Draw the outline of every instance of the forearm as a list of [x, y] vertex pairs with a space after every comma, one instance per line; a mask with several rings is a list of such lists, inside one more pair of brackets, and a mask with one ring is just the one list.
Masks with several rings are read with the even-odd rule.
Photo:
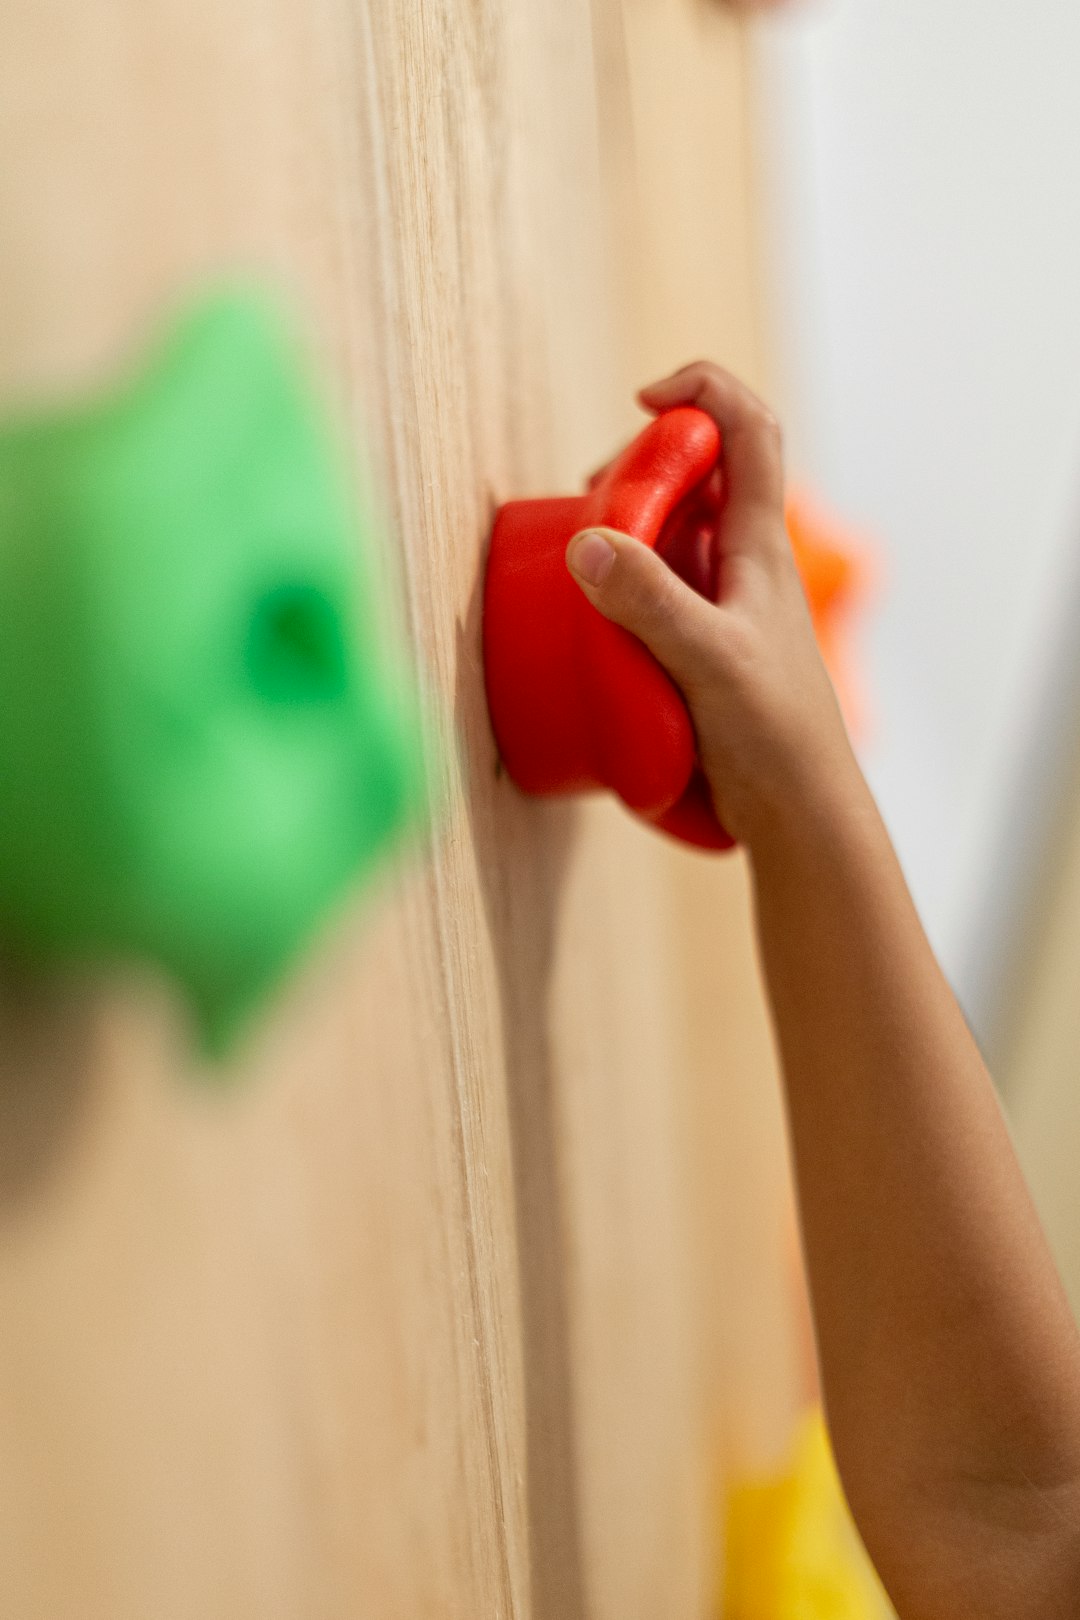
[[859, 1526], [905, 1620], [1075, 1620], [1080, 1610], [1080, 1346], [981, 1058], [927, 944], [881, 821], [856, 765], [814, 637], [784, 521], [783, 457], [778, 424], [761, 402], [723, 369], [699, 361], [644, 391], [641, 401], [656, 414], [690, 404], [709, 413], [721, 431], [723, 492], [710, 537], [721, 565], [718, 601], [698, 596], [641, 541], [609, 531], [579, 534], [568, 548], [568, 565], [591, 604], [642, 641], [684, 692], [719, 821], [748, 849], [754, 873], [762, 954], [782, 1055], [824, 1385], [837, 1456]]
[[[780, 818], [751, 848], [761, 949], [780, 1045], [825, 1393], [838, 1460], [870, 1550], [899, 1591], [909, 1578], [905, 1539], [964, 1537], [986, 1591], [968, 1583], [917, 1614], [980, 1615], [1059, 1612], [1016, 1606], [1009, 1538], [1045, 1521], [1046, 1493], [1059, 1497], [1063, 1513], [1080, 1517], [1080, 1343], [1022, 1178], [986, 1068], [926, 940], [877, 810], [853, 762], [845, 781], [801, 818]], [[949, 1580], [948, 1547], [935, 1567], [919, 1552], [917, 1600], [933, 1603], [934, 1580]], [[1080, 1534], [1073, 1523], [1047, 1551], [1048, 1560], [1075, 1557], [1080, 1582]], [[975, 1544], [986, 1531], [985, 1557]]]

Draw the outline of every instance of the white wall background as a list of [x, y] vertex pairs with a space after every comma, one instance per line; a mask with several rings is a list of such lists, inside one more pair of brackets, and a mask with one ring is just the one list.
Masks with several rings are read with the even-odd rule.
[[778, 366], [793, 470], [881, 542], [883, 584], [862, 648], [877, 721], [863, 755], [931, 935], [977, 1027], [990, 1026], [999, 968], [1064, 731], [1072, 725], [1073, 644], [1080, 640], [1080, 142], [1080, 7], [1072, 0], [810, 0], [759, 26], [760, 103]]

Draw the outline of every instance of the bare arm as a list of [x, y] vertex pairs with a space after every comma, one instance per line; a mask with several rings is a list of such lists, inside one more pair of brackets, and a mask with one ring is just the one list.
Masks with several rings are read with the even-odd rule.
[[782, 521], [783, 464], [776, 425], [754, 396], [719, 368], [698, 364], [645, 392], [652, 409], [694, 402], [713, 415], [723, 432], [728, 498], [723, 521], [723, 589], [716, 606], [696, 596], [639, 542], [608, 533], [571, 542], [570, 567], [597, 608], [641, 637], [680, 684], [691, 709], [718, 813], [747, 849], [752, 867], [761, 955], [780, 1047], [824, 1392], [837, 1461], [859, 1528], [903, 1620], [1066, 1620], [1080, 1615], [1080, 1341], [1020, 1171], [990, 1078], [923, 932], [884, 826], [852, 753], [814, 638]]

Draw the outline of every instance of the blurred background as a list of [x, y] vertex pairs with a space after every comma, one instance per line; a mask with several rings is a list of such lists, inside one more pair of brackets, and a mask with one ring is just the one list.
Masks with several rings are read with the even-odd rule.
[[[480, 653], [484, 564], [494, 508], [508, 498], [569, 492], [641, 425], [634, 389], [697, 353], [717, 357], [775, 401], [787, 425], [792, 479], [861, 538], [875, 574], [851, 653], [868, 714], [858, 742], [934, 943], [991, 1062], [1073, 1298], [1080, 1306], [1080, 562], [1080, 12], [1057, 0], [787, 0], [753, 15], [722, 0], [99, 0], [6, 0], [0, 21], [0, 451], [27, 405], [98, 404], [143, 366], [147, 338], [234, 281], [289, 311], [349, 469], [367, 498], [377, 621], [397, 624], [431, 716], [433, 835], [355, 893], [267, 993], [247, 1046], [211, 1063], [194, 1042], [183, 982], [158, 948], [56, 979], [0, 973], [0, 1575], [4, 1616], [134, 1620], [514, 1615], [532, 1620], [736, 1620], [728, 1594], [730, 1505], [821, 1455], [802, 1427], [815, 1391], [774, 1051], [755, 956], [745, 861], [704, 861], [647, 832], [606, 794], [574, 805], [529, 801], [499, 770]], [[213, 539], [218, 441], [211, 433], [183, 475]], [[47, 555], [7, 514], [0, 487], [0, 560]], [[212, 615], [200, 646], [241, 669]], [[128, 746], [120, 727], [90, 739], [104, 761]], [[3, 688], [8, 718], [38, 692], [19, 680]], [[135, 487], [137, 558], [147, 555], [144, 493]], [[143, 870], [119, 836], [124, 883]], [[238, 456], [245, 504], [258, 457]], [[81, 701], [86, 679], [73, 655], [67, 687]], [[221, 374], [250, 377], [226, 344]], [[56, 617], [30, 625], [51, 650]], [[225, 502], [232, 546], [248, 532]], [[247, 634], [249, 597], [226, 623]], [[284, 458], [263, 454], [270, 489]]]
[[1080, 1301], [1080, 831], [1080, 785], [1075, 767], [1080, 657], [1080, 99], [1076, 94], [1080, 12], [1063, 0], [876, 3], [835, 0], [779, 9], [758, 22], [754, 44], [773, 359], [794, 470], [871, 537], [880, 566], [860, 654], [872, 708], [861, 751], [935, 946], [997, 1074], [1074, 1298]]

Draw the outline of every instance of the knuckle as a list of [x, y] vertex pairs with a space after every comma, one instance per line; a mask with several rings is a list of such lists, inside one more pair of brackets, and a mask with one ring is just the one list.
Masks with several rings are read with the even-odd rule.
[[697, 360], [685, 368], [681, 377], [693, 403], [710, 413], [726, 414], [726, 406], [731, 390], [732, 379], [718, 364], [706, 360]]
[[763, 403], [757, 402], [752, 418], [754, 429], [765, 442], [771, 445], [778, 455], [783, 451], [783, 429], [777, 416]]
[[762, 660], [762, 649], [759, 635], [753, 624], [734, 618], [726, 627], [718, 653], [721, 674], [727, 686], [734, 692], [744, 693], [753, 687], [757, 679]]
[[757, 658], [756, 637], [753, 626], [741, 619], [733, 617], [726, 626], [722, 647], [722, 658], [728, 672], [733, 674], [752, 666]]
[[650, 629], [654, 636], [668, 639], [679, 630], [683, 618], [681, 598], [674, 582], [660, 578], [651, 593], [648, 614]]
[[658, 628], [670, 623], [675, 611], [672, 584], [663, 565], [653, 554], [642, 547], [639, 555], [635, 551], [633, 567], [627, 570], [624, 577], [625, 605], [627, 612], [636, 622]]

